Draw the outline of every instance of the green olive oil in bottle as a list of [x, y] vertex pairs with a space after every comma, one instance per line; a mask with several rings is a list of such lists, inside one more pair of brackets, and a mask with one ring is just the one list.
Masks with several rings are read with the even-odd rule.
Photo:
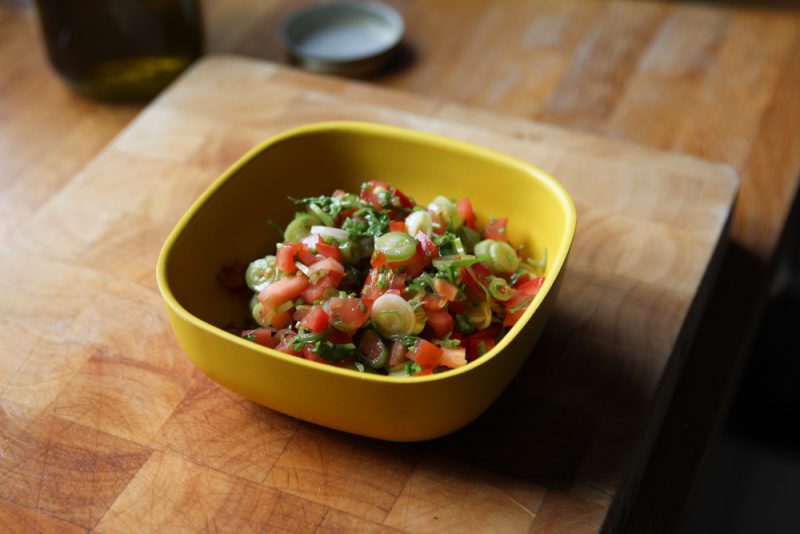
[[36, 0], [43, 35], [50, 61], [56, 70], [77, 92], [96, 99], [115, 101], [143, 101], [152, 98], [173, 80], [203, 52], [203, 27], [201, 13], [197, 0]]

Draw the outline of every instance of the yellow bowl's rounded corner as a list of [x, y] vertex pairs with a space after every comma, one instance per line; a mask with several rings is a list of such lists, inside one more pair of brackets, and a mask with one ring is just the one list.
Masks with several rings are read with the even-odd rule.
[[[491, 405], [526, 360], [550, 315], [576, 228], [576, 210], [570, 194], [549, 174], [521, 160], [483, 147], [433, 134], [381, 124], [352, 121], [332, 121], [299, 126], [273, 136], [254, 147], [216, 179], [180, 219], [163, 244], [156, 267], [157, 282], [176, 338], [194, 364], [214, 381], [251, 400], [300, 419], [346, 432], [393, 441], [421, 441], [446, 435], [470, 423]], [[279, 204], [293, 187], [320, 188], [315, 194], [327, 194], [341, 182], [381, 179], [427, 199], [442, 193], [435, 176], [475, 201], [476, 214], [484, 204], [501, 213], [504, 206], [510, 204], [509, 224], [520, 223], [516, 234], [536, 247], [549, 250], [544, 284], [522, 317], [489, 353], [461, 368], [422, 377], [401, 378], [355, 372], [312, 362], [254, 344], [222, 329], [220, 295], [213, 286], [213, 266], [239, 252], [236, 236], [250, 232], [259, 218], [268, 219], [270, 213], [287, 209]], [[551, 213], [558, 221], [558, 229], [544, 228], [541, 238], [531, 226], [542, 222], [529, 213]], [[475, 169], [492, 170], [496, 188], [482, 182]], [[303, 175], [308, 183], [281, 177], [322, 168], [325, 173]], [[323, 153], [321, 163], [301, 157], [310, 149]], [[398, 406], [415, 417], [386, 417]], [[252, 198], [265, 191], [263, 205], [255, 206]], [[345, 173], [370, 171], [370, 175], [353, 178]], [[511, 198], [502, 187], [519, 186]], [[278, 195], [272, 188], [278, 182], [283, 189]], [[260, 182], [262, 174], [270, 176], [270, 181]], [[263, 215], [249, 212], [263, 207]]]

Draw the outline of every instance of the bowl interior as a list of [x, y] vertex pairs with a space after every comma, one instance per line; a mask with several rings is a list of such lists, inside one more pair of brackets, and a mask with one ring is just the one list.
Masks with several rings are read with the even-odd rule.
[[332, 193], [336, 188], [357, 192], [361, 183], [371, 179], [385, 181], [399, 188], [421, 204], [426, 204], [438, 194], [453, 198], [470, 197], [480, 226], [484, 225], [490, 216], [509, 217], [508, 233], [513, 244], [523, 244], [527, 255], [539, 257], [548, 249], [547, 276], [558, 272], [566, 257], [574, 228], [574, 209], [568, 195], [559, 185], [539, 171], [516, 160], [484, 149], [434, 136], [390, 127], [352, 123], [331, 123], [298, 129], [268, 141], [255, 149], [232, 168], [205, 193], [176, 229], [176, 238], [166, 251], [165, 268], [166, 284], [179, 305], [196, 317], [217, 327], [242, 323], [247, 316], [246, 298], [233, 295], [216, 281], [220, 268], [233, 260], [247, 262], [273, 252], [281, 236], [269, 223], [270, 219], [284, 228], [298, 208], [286, 197], [300, 198]]

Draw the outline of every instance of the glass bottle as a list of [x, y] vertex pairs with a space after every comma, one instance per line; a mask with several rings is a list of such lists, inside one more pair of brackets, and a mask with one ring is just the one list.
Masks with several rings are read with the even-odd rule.
[[163, 89], [203, 52], [203, 29], [201, 13], [197, 0], [36, 0], [43, 35], [50, 61], [59, 74], [79, 93], [102, 100], [132, 101], [148, 100]]

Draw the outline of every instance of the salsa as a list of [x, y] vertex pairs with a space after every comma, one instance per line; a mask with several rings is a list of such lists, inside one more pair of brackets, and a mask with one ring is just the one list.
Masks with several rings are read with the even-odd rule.
[[249, 304], [254, 325], [240, 333], [244, 338], [279, 351], [321, 363], [392, 376], [425, 375], [463, 366], [487, 353], [524, 312], [542, 285], [546, 256], [538, 260], [520, 258], [520, 248], [508, 243], [506, 218], [490, 218], [484, 228], [478, 228], [471, 200], [438, 196], [424, 207], [391, 185], [375, 180], [363, 183], [358, 194], [337, 190], [330, 195], [291, 200], [300, 208], [286, 228], [275, 252], [250, 263], [245, 272], [245, 282], [253, 294]]

